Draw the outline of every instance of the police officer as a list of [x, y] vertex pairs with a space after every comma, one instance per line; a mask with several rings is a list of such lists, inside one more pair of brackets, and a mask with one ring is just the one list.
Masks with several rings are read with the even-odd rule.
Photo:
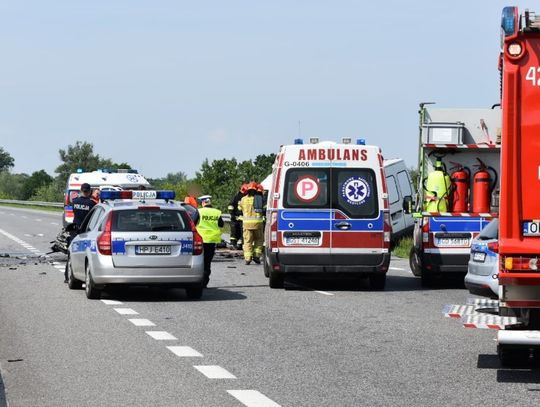
[[[81, 186], [81, 194], [76, 198], [72, 201], [74, 216], [73, 224], [73, 228], [70, 232], [70, 236], [67, 243], [68, 247], [71, 241], [78, 232], [81, 225], [86, 217], [90, 211], [96, 204], [95, 200], [92, 199], [91, 192], [91, 186], [87, 183], [83, 183]], [[64, 282], [67, 283], [68, 281], [68, 262], [65, 269], [65, 278]]]
[[215, 253], [216, 244], [221, 243], [221, 230], [220, 228], [224, 226], [224, 222], [221, 216], [221, 211], [212, 207], [211, 202], [211, 196], [207, 195], [199, 198], [202, 206], [199, 210], [199, 218], [197, 226], [197, 230], [203, 239], [204, 269], [204, 287], [208, 286], [209, 279], [211, 272], [211, 263]]

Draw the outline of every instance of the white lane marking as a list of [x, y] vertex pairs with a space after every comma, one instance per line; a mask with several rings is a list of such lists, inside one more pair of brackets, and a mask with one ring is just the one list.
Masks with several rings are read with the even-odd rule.
[[394, 267], [389, 267], [389, 270], [404, 271], [406, 270], [404, 268]]
[[146, 333], [154, 339], [157, 340], [177, 340], [177, 338], [171, 334], [165, 331], [146, 331]]
[[209, 379], [237, 379], [234, 375], [225, 369], [219, 366], [215, 365], [197, 365], [199, 366], [192, 366], [199, 371]]
[[190, 347], [186, 346], [167, 346], [167, 350], [168, 349], [173, 353], [179, 357], [203, 357], [203, 355], [194, 349]]
[[248, 407], [280, 407], [280, 405], [276, 403], [272, 400], [265, 396], [261, 393], [255, 390], [226, 390], [230, 394], [243, 404]]
[[335, 294], [323, 291], [315, 290], [314, 292], [325, 295], [329, 296], [333, 296]]
[[29, 237], [33, 236], [30, 234], [24, 234], [24, 236]]
[[127, 319], [136, 326], [144, 326], [142, 327], [149, 326], [155, 326], [155, 324], [149, 320], [147, 319]]
[[21, 218], [27, 219], [27, 216], [23, 215], [21, 215]]
[[54, 222], [50, 222], [51, 225], [59, 226], [59, 223]]
[[100, 300], [105, 304], [108, 305], [122, 305], [123, 303], [121, 301], [105, 299]]
[[38, 222], [42, 222], [42, 219], [33, 219]]
[[115, 311], [121, 315], [138, 315], [138, 312], [130, 308], [114, 308]]

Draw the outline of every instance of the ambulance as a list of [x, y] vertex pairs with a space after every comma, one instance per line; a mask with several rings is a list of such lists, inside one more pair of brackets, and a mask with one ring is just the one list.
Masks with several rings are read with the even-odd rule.
[[282, 145], [273, 168], [272, 183], [268, 196], [267, 209], [267, 220], [265, 232], [264, 269], [271, 288], [283, 288], [286, 277], [296, 275], [352, 278], [356, 279], [368, 277], [373, 289], [384, 289], [390, 258], [389, 250], [391, 233], [387, 188], [385, 179], [382, 154], [379, 147], [366, 145], [363, 139], [358, 139], [354, 145], [349, 137], [338, 143], [311, 138], [308, 145], [298, 138], [293, 145]]
[[65, 226], [73, 222], [74, 213], [73, 212], [72, 201], [79, 196], [81, 184], [86, 183], [90, 184], [93, 190], [97, 189], [102, 190], [126, 190], [147, 189], [151, 187], [150, 183], [141, 175], [136, 170], [130, 169], [122, 169], [116, 170], [101, 169], [91, 172], [84, 172], [81, 170], [75, 173], [70, 174], [68, 179], [64, 196], [64, 209], [63, 224]]

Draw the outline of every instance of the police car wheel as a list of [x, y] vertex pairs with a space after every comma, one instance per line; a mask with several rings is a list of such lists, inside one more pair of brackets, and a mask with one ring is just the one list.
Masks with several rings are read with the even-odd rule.
[[101, 290], [100, 290], [96, 288], [92, 278], [89, 264], [87, 262], [86, 266], [85, 279], [85, 292], [88, 299], [99, 299], [101, 296]]
[[277, 272], [270, 271], [269, 274], [269, 287], [274, 289], [283, 288], [284, 288], [284, 276], [281, 274], [275, 273]]
[[201, 299], [203, 292], [203, 287], [188, 287], [190, 288], [186, 288], [186, 294], [189, 299], [195, 299], [193, 300], [200, 299]]
[[502, 366], [513, 367], [523, 367], [529, 363], [530, 352], [528, 348], [509, 348], [504, 345], [498, 345], [497, 349], [500, 362]]
[[386, 282], [386, 273], [377, 273], [379, 274], [374, 274], [369, 276], [370, 284], [371, 288], [377, 290], [384, 290]]
[[68, 287], [73, 290], [82, 288], [82, 282], [74, 278], [73, 273], [71, 261], [69, 260], [67, 265], [68, 269]]

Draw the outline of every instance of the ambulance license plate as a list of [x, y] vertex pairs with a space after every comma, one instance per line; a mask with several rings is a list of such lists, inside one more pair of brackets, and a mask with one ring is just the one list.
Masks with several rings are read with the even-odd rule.
[[485, 261], [486, 253], [480, 252], [474, 252], [473, 255], [473, 260], [477, 262], [483, 262]]
[[523, 224], [523, 236], [540, 236], [540, 221], [536, 220], [537, 221], [525, 221]]
[[445, 237], [443, 238], [436, 238], [436, 246], [439, 247], [468, 247], [470, 244], [470, 239], [468, 238], [456, 237]]
[[135, 246], [135, 253], [138, 255], [170, 255], [171, 253], [171, 246], [169, 245], [139, 245]]
[[290, 246], [318, 246], [319, 244], [319, 238], [317, 237], [286, 237], [285, 240], [285, 245]]

